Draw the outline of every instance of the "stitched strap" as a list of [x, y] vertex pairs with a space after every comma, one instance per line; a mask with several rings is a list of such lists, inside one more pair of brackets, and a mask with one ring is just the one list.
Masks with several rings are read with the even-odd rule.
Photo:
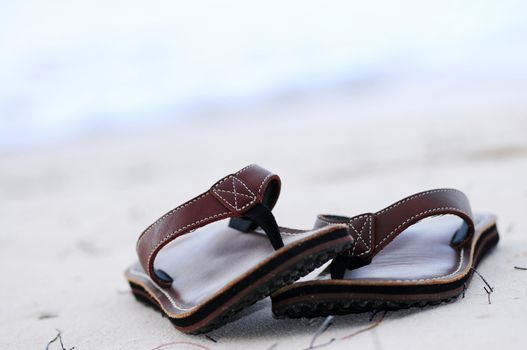
[[147, 228], [140, 236], [137, 243], [137, 252], [141, 265], [150, 278], [162, 287], [168, 287], [171, 283], [170, 277], [156, 272], [154, 268], [154, 262], [157, 255], [162, 248], [178, 237], [210, 223], [231, 217], [241, 216], [257, 204], [262, 204], [269, 209], [273, 208], [278, 198], [280, 190], [280, 178], [276, 175], [257, 165], [252, 164], [231, 175], [226, 176], [215, 184], [207, 191], [168, 212]]
[[367, 264], [380, 251], [396, 237], [408, 227], [427, 217], [448, 214], [455, 215], [463, 219], [464, 223], [452, 238], [451, 247], [459, 248], [469, 241], [474, 232], [474, 225], [470, 203], [463, 192], [453, 189], [437, 189], [416, 194], [408, 197], [376, 213], [367, 213], [350, 218], [332, 215], [319, 215], [314, 227], [321, 227], [328, 224], [347, 223], [349, 232], [353, 237], [355, 241], [354, 245], [342, 255], [349, 259], [340, 258], [340, 265], [346, 259], [348, 268], [356, 268]]

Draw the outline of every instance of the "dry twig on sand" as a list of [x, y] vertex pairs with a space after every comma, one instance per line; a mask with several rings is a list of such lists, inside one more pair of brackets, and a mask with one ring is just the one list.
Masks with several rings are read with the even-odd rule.
[[60, 344], [61, 348], [61, 350], [72, 350], [76, 348], [74, 347], [72, 347], [68, 349], [65, 348], [62, 340], [61, 331], [59, 330], [55, 330], [57, 331], [57, 335], [51, 340], [50, 340], [46, 346], [45, 350], [49, 350], [50, 345], [56, 341], [58, 340]]
[[[374, 328], [378, 326], [384, 319], [387, 313], [387, 311], [384, 311], [380, 318], [372, 324], [364, 328], [346, 336], [342, 337], [341, 340], [346, 340], [355, 336], [361, 333], [365, 332]], [[378, 311], [374, 313], [371, 318], [373, 321], [374, 316], [376, 315]]]
[[[491, 304], [491, 300], [490, 295], [494, 292], [494, 288], [490, 286], [490, 285], [485, 279], [476, 269], [472, 268], [470, 269], [472, 269], [474, 273], [476, 273], [485, 284], [484, 289], [487, 294], [488, 298], [488, 303]], [[488, 286], [488, 290], [487, 288]]]
[[494, 290], [481, 274], [475, 269], [472, 266], [471, 268], [475, 274], [476, 273], [479, 276], [481, 280], [485, 283], [488, 288], [489, 288], [490, 292], [494, 292]]
[[488, 297], [488, 303], [491, 304], [491, 301], [490, 296], [492, 292], [493, 291], [488, 290], [485, 286], [484, 289], [487, 293]]
[[320, 348], [328, 345], [335, 341], [335, 338], [331, 338], [328, 342], [321, 344], [315, 345], [315, 343], [319, 336], [323, 334], [332, 324], [334, 316], [328, 316], [322, 323], [315, 333], [312, 338], [309, 347], [305, 350], [310, 350]]
[[215, 343], [217, 343], [217, 340], [215, 339], [211, 336], [207, 334], [204, 335], [204, 336], [211, 341]]

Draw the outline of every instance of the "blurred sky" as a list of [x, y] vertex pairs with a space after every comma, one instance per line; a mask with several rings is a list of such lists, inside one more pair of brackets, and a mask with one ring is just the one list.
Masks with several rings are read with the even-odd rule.
[[527, 80], [527, 2], [510, 0], [446, 1], [265, 1], [256, 3], [245, 1], [73, 1], [0, 1], [0, 147], [34, 144], [75, 135], [86, 130], [140, 126], [157, 121], [178, 119], [188, 123], [193, 112], [207, 106], [223, 107], [263, 103], [279, 95], [323, 90], [367, 80], [397, 80], [450, 74], [460, 80], [475, 80], [492, 77]]

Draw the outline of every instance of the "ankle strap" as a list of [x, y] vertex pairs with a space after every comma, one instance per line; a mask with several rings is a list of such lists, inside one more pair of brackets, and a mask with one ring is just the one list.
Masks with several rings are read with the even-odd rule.
[[256, 164], [252, 164], [233, 174], [227, 176], [217, 182], [207, 191], [168, 212], [147, 228], [140, 236], [137, 242], [137, 252], [140, 264], [152, 280], [162, 287], [167, 287], [171, 285], [171, 279], [165, 273], [155, 273], [154, 262], [157, 255], [162, 248], [178, 237], [211, 223], [227, 218], [243, 216], [253, 208], [262, 206], [269, 211], [274, 207], [279, 196], [281, 184], [279, 177]]

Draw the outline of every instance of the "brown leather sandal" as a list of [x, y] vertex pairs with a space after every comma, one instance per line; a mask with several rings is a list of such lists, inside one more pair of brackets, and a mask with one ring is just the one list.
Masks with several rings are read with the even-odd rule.
[[[125, 274], [137, 299], [152, 305], [169, 317], [178, 330], [189, 333], [202, 333], [221, 326], [233, 315], [245, 307], [269, 295], [278, 289], [305, 275], [350, 247], [353, 241], [345, 225], [331, 224], [308, 231], [296, 230], [278, 227], [271, 211], [278, 198], [281, 185], [279, 177], [256, 165], [251, 165], [220, 180], [204, 193], [165, 214], [145, 230], [138, 239], [137, 250], [139, 261], [127, 269]], [[230, 223], [216, 222], [230, 217]]]
[[[485, 254], [499, 242], [495, 216], [491, 214], [472, 214], [468, 199], [462, 192], [452, 189], [438, 189], [420, 193], [406, 198], [376, 213], [367, 213], [350, 218], [332, 215], [320, 215], [314, 227], [318, 228], [337, 223], [347, 224], [349, 231], [356, 241], [351, 248], [332, 261], [331, 265], [314, 280], [296, 283], [284, 288], [272, 295], [273, 314], [278, 317], [311, 317], [364, 312], [376, 310], [394, 310], [416, 306], [422, 307], [455, 300], [464, 291], [472, 276], [474, 269]], [[431, 218], [430, 217], [446, 214], [452, 215]]]

